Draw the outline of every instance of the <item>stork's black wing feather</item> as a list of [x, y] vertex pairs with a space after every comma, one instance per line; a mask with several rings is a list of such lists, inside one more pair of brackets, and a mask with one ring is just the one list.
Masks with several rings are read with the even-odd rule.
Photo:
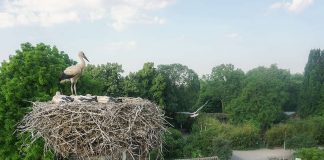
[[61, 75], [59, 80], [61, 81], [62, 80], [69, 79], [74, 77], [74, 75], [68, 75], [63, 72]]

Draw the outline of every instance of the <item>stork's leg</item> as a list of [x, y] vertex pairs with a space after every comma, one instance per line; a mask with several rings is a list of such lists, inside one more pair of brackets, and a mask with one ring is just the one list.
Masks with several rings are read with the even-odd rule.
[[71, 83], [71, 95], [74, 95], [73, 90], [73, 86], [74, 84], [72, 80]]
[[76, 87], [76, 81], [74, 84], [74, 88], [75, 96], [77, 96]]

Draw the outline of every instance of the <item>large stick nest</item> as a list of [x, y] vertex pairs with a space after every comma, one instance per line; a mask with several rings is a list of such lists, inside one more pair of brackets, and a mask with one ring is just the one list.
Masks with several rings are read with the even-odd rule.
[[51, 102], [37, 102], [33, 103], [32, 111], [24, 117], [19, 128], [23, 132], [30, 132], [33, 141], [41, 137], [45, 142], [45, 149], [52, 148], [54, 152], [60, 154], [64, 157], [68, 157], [72, 155], [76, 156], [81, 159], [93, 157], [105, 157], [111, 159], [121, 159], [122, 152], [126, 152], [128, 156], [134, 159], [144, 158], [148, 156], [148, 153], [154, 149], [158, 149], [161, 154], [162, 144], [162, 134], [165, 130], [166, 121], [160, 108], [155, 104], [140, 98], [122, 98], [122, 102], [117, 103], [113, 102], [109, 102], [105, 104], [94, 102], [80, 103], [76, 102], [55, 104]]

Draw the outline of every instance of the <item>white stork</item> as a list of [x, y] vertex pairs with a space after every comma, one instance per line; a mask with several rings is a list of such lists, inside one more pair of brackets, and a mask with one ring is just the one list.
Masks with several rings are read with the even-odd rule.
[[84, 59], [88, 61], [89, 63], [89, 61], [85, 55], [83, 51], [79, 52], [78, 56], [80, 60], [80, 63], [77, 64], [69, 67], [65, 69], [61, 75], [60, 79], [60, 83], [65, 83], [63, 82], [70, 81], [71, 83], [71, 91], [72, 95], [77, 95], [76, 90], [76, 84], [82, 73], [84, 69], [86, 64], [85, 63]]
[[200, 107], [194, 112], [175, 112], [179, 114], [184, 114], [188, 115], [192, 118], [194, 118], [200, 114], [198, 113], [201, 109], [207, 105], [209, 101], [206, 101], [208, 102], [204, 102], [206, 103], [204, 104]]

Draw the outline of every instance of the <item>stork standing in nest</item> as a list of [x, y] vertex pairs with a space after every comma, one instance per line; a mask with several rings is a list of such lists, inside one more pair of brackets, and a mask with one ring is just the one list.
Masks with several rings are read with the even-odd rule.
[[76, 90], [76, 84], [82, 73], [86, 65], [84, 59], [88, 61], [89, 63], [89, 61], [85, 55], [83, 51], [79, 52], [78, 56], [80, 60], [80, 63], [77, 64], [69, 67], [65, 69], [61, 75], [60, 79], [60, 83], [65, 83], [63, 82], [70, 81], [71, 83], [71, 91], [72, 95], [77, 95]]

